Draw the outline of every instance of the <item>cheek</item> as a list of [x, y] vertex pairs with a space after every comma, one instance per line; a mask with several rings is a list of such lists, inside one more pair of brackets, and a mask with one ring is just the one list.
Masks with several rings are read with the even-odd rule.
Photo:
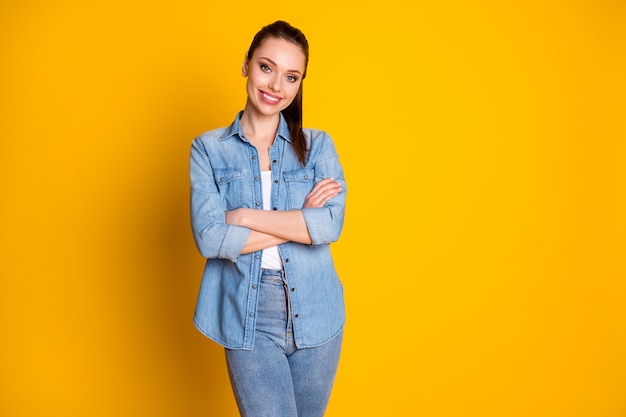
[[253, 91], [254, 90], [253, 85], [253, 83], [249, 76], [246, 81], [246, 91], [248, 94], [249, 95], [251, 91]]
[[288, 89], [290, 97], [294, 98], [297, 94], [299, 90], [300, 86], [300, 82], [296, 83], [290, 84], [288, 86]]
[[248, 74], [248, 83], [254, 84], [258, 84], [263, 82], [265, 77], [265, 75], [260, 69], [256, 68], [251, 68]]

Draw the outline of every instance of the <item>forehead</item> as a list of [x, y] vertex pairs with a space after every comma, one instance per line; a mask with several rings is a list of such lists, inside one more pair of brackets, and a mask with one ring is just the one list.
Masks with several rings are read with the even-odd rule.
[[277, 66], [292, 70], [299, 70], [300, 72], [304, 72], [306, 58], [304, 53], [299, 46], [291, 42], [278, 38], [270, 37], [263, 41], [253, 53], [253, 59], [259, 59], [264, 58], [269, 59], [274, 62]]

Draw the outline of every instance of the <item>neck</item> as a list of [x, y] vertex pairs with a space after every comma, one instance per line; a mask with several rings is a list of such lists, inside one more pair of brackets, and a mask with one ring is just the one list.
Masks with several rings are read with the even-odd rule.
[[273, 141], [277, 131], [281, 115], [277, 114], [266, 116], [252, 111], [246, 106], [240, 120], [240, 123], [245, 134], [250, 140], [263, 141], [269, 140]]

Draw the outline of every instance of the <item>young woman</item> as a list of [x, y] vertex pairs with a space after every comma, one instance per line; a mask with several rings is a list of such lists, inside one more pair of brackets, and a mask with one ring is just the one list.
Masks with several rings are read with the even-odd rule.
[[230, 379], [241, 415], [245, 417], [305, 417], [324, 416], [339, 360], [345, 316], [342, 285], [334, 268], [329, 245], [339, 238], [343, 226], [346, 191], [343, 171], [331, 138], [323, 131], [302, 128], [302, 80], [306, 77], [309, 52], [308, 43], [301, 31], [281, 20], [262, 28], [255, 36], [243, 62], [242, 75], [246, 78], [247, 102], [231, 125], [202, 134], [193, 141], [190, 160], [191, 214], [194, 237], [201, 254], [207, 258], [195, 314], [195, 324], [203, 334], [225, 347]]

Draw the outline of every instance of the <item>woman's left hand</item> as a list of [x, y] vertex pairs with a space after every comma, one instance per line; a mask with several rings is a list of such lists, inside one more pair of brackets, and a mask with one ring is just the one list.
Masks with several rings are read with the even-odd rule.
[[332, 178], [327, 178], [317, 182], [305, 199], [305, 202], [303, 208], [318, 208], [322, 207], [332, 198], [339, 194], [342, 190], [341, 184]]

